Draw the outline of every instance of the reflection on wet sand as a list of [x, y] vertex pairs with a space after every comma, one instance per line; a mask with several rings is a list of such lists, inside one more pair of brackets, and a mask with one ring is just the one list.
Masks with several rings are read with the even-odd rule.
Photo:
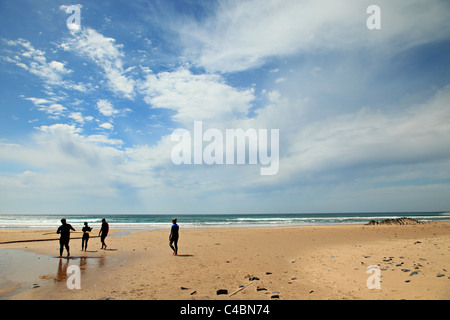
[[[66, 281], [68, 276], [67, 270], [70, 265], [77, 265], [80, 269], [82, 276], [85, 275], [88, 268], [96, 268], [101, 269], [105, 267], [105, 260], [106, 260], [104, 256], [95, 256], [91, 257], [81, 256], [80, 257], [60, 258], [59, 261], [56, 276], [52, 278], [58, 283]], [[47, 277], [43, 276], [47, 279], [52, 277]]]
[[95, 250], [84, 251], [79, 255], [64, 257], [40, 254], [22, 249], [14, 249], [0, 248], [0, 300], [6, 299], [10, 299], [23, 293], [28, 290], [32, 290], [31, 294], [51, 297], [55, 294], [54, 290], [68, 290], [67, 281], [74, 273], [70, 266], [75, 266], [79, 267], [79, 272], [84, 288], [96, 284], [101, 272], [105, 272], [108, 268], [118, 263], [117, 257], [110, 256], [105, 252], [112, 251], [117, 251], [117, 249], [108, 249], [103, 251]]

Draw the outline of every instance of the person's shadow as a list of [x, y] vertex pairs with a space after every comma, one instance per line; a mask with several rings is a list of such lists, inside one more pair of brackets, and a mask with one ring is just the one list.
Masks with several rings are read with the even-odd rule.
[[180, 257], [193, 257], [193, 255], [189, 254], [178, 254], [175, 256]]

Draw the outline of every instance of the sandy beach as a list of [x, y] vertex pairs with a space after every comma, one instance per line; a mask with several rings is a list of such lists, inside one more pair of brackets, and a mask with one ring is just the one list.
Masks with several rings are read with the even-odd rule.
[[[72, 258], [68, 259], [59, 259], [59, 244], [57, 235], [42, 235], [49, 230], [0, 230], [0, 255], [4, 257], [3, 262], [11, 271], [3, 271], [0, 291], [0, 299], [89, 300], [111, 299], [120, 300], [301, 300], [346, 299], [350, 300], [373, 299], [413, 300], [418, 299], [450, 299], [450, 222], [432, 222], [418, 225], [354, 225], [248, 228], [198, 228], [184, 229], [180, 222], [179, 254], [175, 257], [168, 245], [168, 230], [132, 230], [126, 231], [112, 230], [107, 239], [108, 250], [101, 250], [100, 239], [91, 237], [87, 253], [81, 250], [81, 240], [72, 237], [70, 244]], [[67, 289], [67, 268], [71, 265], [79, 266], [81, 273], [81, 289]], [[381, 278], [378, 289], [374, 284], [376, 271], [367, 272], [370, 266], [377, 268]], [[3, 243], [37, 239], [49, 241]]]

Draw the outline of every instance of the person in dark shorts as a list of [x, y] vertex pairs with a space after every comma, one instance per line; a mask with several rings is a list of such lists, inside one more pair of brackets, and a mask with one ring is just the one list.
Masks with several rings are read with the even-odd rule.
[[67, 253], [67, 257], [71, 256], [70, 255], [69, 240], [70, 242], [70, 230], [76, 231], [75, 230], [71, 225], [67, 223], [65, 218], [61, 219], [61, 221], [62, 225], [57, 229], [57, 234], [60, 234], [60, 256], [59, 256], [61, 259], [63, 252], [65, 246]]
[[175, 254], [176, 256], [178, 251], [178, 247], [179, 231], [179, 227], [177, 224], [177, 220], [176, 218], [172, 220], [172, 224], [171, 231], [169, 237], [169, 246], [172, 248], [174, 256]]
[[100, 249], [106, 249], [107, 246], [105, 242], [105, 238], [107, 237], [109, 229], [109, 225], [106, 221], [106, 219], [102, 219], [102, 225], [100, 230], [99, 235], [101, 238], [102, 248]]
[[82, 252], [83, 250], [86, 251], [87, 249], [87, 248], [89, 237], [89, 232], [92, 231], [93, 228], [89, 227], [87, 221], [86, 223], [85, 221], [84, 226], [82, 229], [83, 233], [82, 240]]

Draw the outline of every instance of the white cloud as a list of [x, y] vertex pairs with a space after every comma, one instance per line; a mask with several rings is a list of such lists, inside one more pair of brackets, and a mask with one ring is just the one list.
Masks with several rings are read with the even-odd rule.
[[[27, 66], [27, 70], [36, 75], [40, 77], [50, 84], [57, 84], [62, 81], [63, 75], [68, 74], [73, 71], [65, 68], [65, 64], [61, 62], [56, 61], [52, 61], [48, 63], [44, 52], [40, 50], [34, 48], [29, 41], [20, 38], [15, 41], [9, 41], [7, 44], [21, 47], [21, 53], [22, 57], [26, 58]], [[14, 61], [24, 63], [20, 57], [16, 56]]]
[[86, 136], [86, 141], [91, 142], [93, 142], [99, 144], [104, 144], [108, 145], [119, 146], [123, 145], [123, 141], [119, 139], [111, 139], [109, 138], [105, 135], [91, 135], [87, 137]]
[[[0, 159], [3, 163], [8, 162], [27, 167], [26, 172], [18, 174], [0, 174], [0, 186], [3, 204], [34, 212], [39, 211], [39, 203], [47, 202], [51, 211], [62, 202], [60, 209], [64, 211], [69, 207], [82, 210], [88, 203], [90, 207], [101, 201], [121, 198], [121, 191], [129, 184], [120, 167], [126, 164], [124, 152], [118, 149], [123, 142], [117, 139], [111, 139], [104, 135], [82, 136], [82, 130], [73, 125], [61, 124], [54, 125], [39, 127], [37, 133], [32, 136], [30, 143], [22, 145], [0, 144]], [[21, 194], [22, 200], [18, 199], [17, 194]], [[94, 203], [89, 203], [91, 198]]]
[[[83, 130], [74, 125], [62, 124], [57, 124], [37, 127], [38, 131], [32, 138], [36, 145], [31, 149], [22, 146], [22, 152], [28, 152], [35, 153], [36, 158], [33, 158], [31, 165], [42, 169], [47, 169], [53, 172], [70, 168], [72, 172], [77, 172], [83, 174], [86, 178], [98, 169], [103, 172], [113, 170], [114, 167], [124, 161], [123, 152], [118, 149], [124, 142], [119, 139], [111, 139], [105, 135], [83, 135]], [[23, 159], [18, 162], [28, 162], [31, 160]], [[64, 175], [62, 171], [60, 174]]]
[[73, 135], [75, 135], [83, 131], [79, 128], [77, 128], [73, 125], [61, 124], [53, 124], [55, 125], [45, 126], [41, 126], [36, 129], [38, 129], [42, 132], [49, 134], [62, 133]]
[[115, 109], [109, 101], [104, 99], [101, 99], [97, 101], [97, 108], [100, 113], [105, 116], [110, 117], [119, 114], [119, 111]]
[[[388, 112], [382, 113], [363, 108], [357, 112], [333, 117], [328, 119], [310, 123], [299, 129], [298, 134], [292, 138], [290, 147], [284, 154], [284, 158], [280, 160], [280, 172], [284, 179], [299, 179], [313, 176], [330, 174], [341, 177], [348, 174], [347, 170], [363, 170], [367, 178], [388, 167], [396, 166], [398, 175], [403, 174], [406, 168], [412, 173], [417, 167], [429, 162], [437, 162], [450, 158], [450, 142], [447, 138], [450, 134], [450, 112], [446, 106], [450, 96], [450, 87], [446, 87], [439, 91], [427, 103], [417, 106], [407, 106], [402, 113]], [[427, 175], [424, 171], [422, 178]]]
[[60, 104], [53, 101], [41, 98], [37, 98], [31, 97], [29, 98], [23, 98], [30, 101], [35, 105], [38, 110], [45, 112], [50, 115], [56, 117], [63, 115], [67, 110], [67, 108]]
[[[83, 130], [73, 125], [60, 123], [52, 125], [38, 127], [36, 132], [26, 144], [21, 145], [0, 141], [0, 160], [3, 164], [9, 162], [26, 167], [26, 172], [18, 174], [6, 174], [0, 173], [0, 186], [4, 208], [9, 204], [18, 208], [30, 206], [29, 210], [40, 210], [30, 204], [35, 204], [57, 195], [57, 199], [64, 199], [63, 203], [68, 206], [82, 210], [91, 210], [81, 208], [87, 205], [95, 207], [98, 202], [106, 201], [105, 205], [117, 201], [120, 206], [124, 198], [135, 197], [136, 202], [140, 202], [140, 195], [136, 194], [138, 188], [145, 188], [151, 190], [162, 183], [161, 179], [155, 176], [154, 172], [163, 162], [171, 164], [167, 153], [168, 143], [163, 147], [134, 147], [122, 151], [123, 140], [113, 139], [104, 134], [90, 135], [84, 135]], [[54, 199], [48, 202], [50, 207], [54, 208], [58, 201]], [[17, 193], [28, 201], [18, 202]], [[141, 199], [149, 199], [148, 195], [144, 195]], [[90, 203], [90, 199], [95, 203]], [[6, 194], [10, 196], [5, 198]]]
[[93, 119], [93, 117], [91, 116], [83, 116], [81, 112], [71, 112], [68, 117], [72, 119], [81, 124], [83, 124], [87, 121], [92, 121]]
[[91, 60], [95, 62], [103, 71], [106, 78], [109, 89], [114, 92], [127, 98], [132, 99], [135, 95], [135, 81], [127, 75], [124, 69], [122, 60], [124, 56], [122, 52], [123, 45], [117, 44], [115, 43], [115, 39], [107, 37], [90, 28], [83, 28], [81, 32], [73, 33], [73, 38], [61, 44], [60, 47], [65, 50], [69, 50], [83, 56], [87, 56]]
[[252, 102], [255, 98], [253, 89], [238, 90], [225, 83], [221, 76], [216, 74], [194, 74], [190, 71], [186, 69], [179, 69], [173, 72], [163, 72], [156, 74], [148, 74], [141, 87], [142, 91], [146, 96], [145, 101], [155, 108], [163, 108], [177, 111], [173, 118], [174, 120], [181, 123], [191, 123], [195, 120], [208, 120], [215, 121], [219, 120], [224, 121], [238, 117], [246, 116], [248, 112]]
[[50, 68], [60, 73], [68, 73], [72, 71], [65, 69], [65, 64], [57, 61], [53, 61], [48, 64], [48, 65]]
[[54, 86], [60, 86], [66, 89], [76, 90], [82, 92], [87, 92], [89, 89], [89, 85], [81, 83], [75, 83], [72, 81], [63, 79], [74, 71], [66, 68], [66, 63], [54, 60], [47, 63], [46, 52], [34, 48], [30, 41], [20, 38], [16, 40], [7, 40], [6, 43], [10, 46], [18, 47], [19, 53], [12, 57], [3, 57], [3, 59], [11, 63], [14, 63], [18, 66], [41, 78], [47, 85]]
[[211, 70], [230, 72], [246, 70], [263, 64], [272, 57], [287, 57], [294, 54], [328, 50], [345, 50], [356, 47], [368, 47], [378, 51], [382, 48], [391, 51], [404, 50], [409, 47], [444, 39], [448, 39], [450, 32], [448, 21], [450, 17], [450, 7], [448, 2], [444, 1], [417, 0], [413, 1], [386, 1], [382, 0], [377, 2], [381, 9], [382, 29], [375, 32], [367, 30], [366, 21], [369, 15], [365, 12], [371, 1], [342, 0], [308, 1], [287, 0], [281, 2], [277, 0], [254, 0], [246, 1], [232, 0], [221, 2], [212, 16], [200, 22], [193, 21], [188, 25], [184, 22], [174, 26], [186, 48], [186, 55], [199, 65]]
[[[61, 10], [66, 12], [69, 7], [71, 6], [68, 5], [60, 5], [59, 9], [60, 7], [60, 11]], [[77, 4], [75, 5], [81, 9], [83, 8], [83, 5], [79, 4]]]
[[107, 130], [112, 130], [114, 127], [114, 125], [108, 122], [107, 122], [100, 124], [99, 127]]
[[48, 106], [41, 108], [41, 110], [43, 110], [50, 114], [55, 115], [60, 115], [68, 109], [66, 108], [60, 104], [55, 103]]
[[37, 105], [48, 104], [52, 102], [52, 101], [42, 98], [37, 98], [31, 97], [29, 98], [25, 98], [23, 99], [28, 100], [32, 102], [33, 102], [33, 104]]

